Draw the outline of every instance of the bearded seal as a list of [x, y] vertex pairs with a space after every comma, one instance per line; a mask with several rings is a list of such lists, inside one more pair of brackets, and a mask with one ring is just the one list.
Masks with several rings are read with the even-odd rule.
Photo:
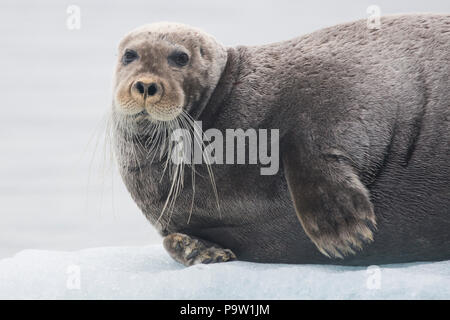
[[[133, 30], [121, 41], [115, 74], [112, 119], [114, 150], [123, 180], [136, 204], [164, 238], [163, 244], [173, 259], [187, 265], [235, 260], [275, 263], [306, 263], [363, 265], [450, 259], [450, 15], [425, 14], [381, 17], [381, 29], [370, 29], [363, 20], [339, 25], [286, 41], [260, 46], [225, 47], [211, 36], [196, 28], [174, 23], [155, 23]], [[201, 120], [204, 127], [224, 132], [228, 128], [278, 128], [280, 169], [275, 175], [260, 175], [260, 165], [249, 164], [175, 165], [168, 160], [175, 146], [167, 139], [175, 128], [184, 127], [195, 133], [194, 120]]]

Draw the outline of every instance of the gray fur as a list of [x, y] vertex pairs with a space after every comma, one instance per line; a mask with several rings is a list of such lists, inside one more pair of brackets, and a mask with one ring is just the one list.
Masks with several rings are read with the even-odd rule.
[[[323, 263], [359, 265], [450, 259], [450, 15], [404, 15], [383, 17], [380, 30], [368, 30], [365, 20], [343, 24], [287, 41], [261, 46], [228, 48], [228, 60], [216, 87], [204, 108], [188, 107], [192, 116], [203, 121], [203, 129], [216, 128], [224, 132], [226, 128], [279, 128], [282, 168], [276, 176], [262, 176], [258, 165], [213, 165], [221, 209], [219, 213], [205, 166], [196, 166], [195, 195], [192, 217], [187, 224], [193, 194], [190, 168], [186, 167], [183, 192], [177, 198], [169, 224], [169, 214], [158, 219], [168, 193], [170, 182], [166, 174], [160, 183], [162, 164], [138, 156], [137, 167], [131, 167], [118, 157], [123, 179], [134, 200], [149, 220], [164, 235], [180, 233], [204, 240], [232, 250], [239, 260], [291, 263]], [[330, 256], [321, 255], [315, 244]], [[356, 241], [345, 242], [345, 237]]]

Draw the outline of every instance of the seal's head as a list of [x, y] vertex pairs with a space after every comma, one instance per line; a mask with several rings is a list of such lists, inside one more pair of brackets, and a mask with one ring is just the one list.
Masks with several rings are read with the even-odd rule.
[[174, 119], [184, 110], [188, 112], [195, 107], [202, 107], [206, 104], [218, 82], [226, 64], [227, 58], [226, 48], [221, 45], [211, 36], [198, 29], [175, 23], [156, 23], [141, 27], [131, 32], [122, 39], [119, 46], [119, 56], [115, 73], [113, 105], [116, 112], [126, 115], [144, 114], [151, 121], [168, 121]]

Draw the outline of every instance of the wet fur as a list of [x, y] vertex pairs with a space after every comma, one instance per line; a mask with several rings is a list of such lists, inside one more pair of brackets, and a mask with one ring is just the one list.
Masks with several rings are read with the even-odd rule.
[[261, 46], [228, 48], [228, 59], [219, 81], [204, 107], [191, 109], [191, 115], [203, 121], [203, 129], [216, 128], [224, 132], [226, 128], [279, 128], [282, 167], [277, 175], [261, 176], [257, 165], [213, 165], [221, 209], [219, 213], [207, 169], [203, 166], [196, 166], [195, 195], [189, 166], [184, 173], [184, 187], [174, 204], [172, 216], [159, 217], [170, 190], [170, 175], [164, 175], [161, 162], [150, 162], [144, 157], [137, 157], [137, 167], [126, 165], [119, 159], [122, 177], [133, 198], [149, 220], [164, 235], [182, 233], [214, 243], [233, 251], [239, 260], [292, 263], [325, 263], [358, 265], [450, 259], [450, 15], [408, 15], [381, 18], [381, 30], [369, 30], [363, 20], [329, 28], [288, 41]]

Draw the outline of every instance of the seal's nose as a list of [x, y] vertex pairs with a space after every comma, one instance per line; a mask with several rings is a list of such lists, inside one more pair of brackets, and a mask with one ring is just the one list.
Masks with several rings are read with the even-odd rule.
[[156, 82], [152, 82], [136, 81], [134, 85], [136, 89], [144, 98], [147, 96], [151, 97], [156, 95], [158, 93], [159, 89], [159, 87], [157, 83]]
[[131, 85], [131, 95], [135, 101], [139, 104], [143, 106], [147, 106], [155, 104], [159, 102], [162, 98], [165, 90], [164, 81], [158, 77], [154, 76], [142, 76], [134, 80]]

